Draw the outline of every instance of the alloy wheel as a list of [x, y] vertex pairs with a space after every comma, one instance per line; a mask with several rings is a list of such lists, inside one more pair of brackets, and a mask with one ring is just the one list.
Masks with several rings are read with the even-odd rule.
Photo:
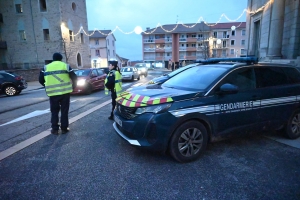
[[198, 153], [200, 150], [202, 146], [203, 142], [203, 136], [200, 130], [196, 128], [191, 128], [187, 129], [181, 134], [179, 139], [178, 142], [178, 148], [181, 155], [188, 157], [192, 156]]
[[300, 135], [300, 113], [299, 113], [295, 115], [291, 123], [291, 131], [292, 131], [294, 135]]
[[17, 93], [16, 88], [12, 86], [9, 86], [5, 88], [5, 94], [9, 96], [12, 96], [16, 94]]

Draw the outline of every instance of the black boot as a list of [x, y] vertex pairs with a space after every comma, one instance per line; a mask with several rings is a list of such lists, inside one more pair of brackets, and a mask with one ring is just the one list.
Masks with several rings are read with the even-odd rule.
[[114, 120], [114, 116], [112, 112], [111, 111], [111, 115], [107, 118], [110, 120]]

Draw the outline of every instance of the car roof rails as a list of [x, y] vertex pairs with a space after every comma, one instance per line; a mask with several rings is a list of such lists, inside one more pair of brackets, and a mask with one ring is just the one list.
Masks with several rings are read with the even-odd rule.
[[196, 61], [196, 63], [209, 64], [213, 64], [221, 62], [235, 62], [242, 63], [253, 64], [257, 64], [258, 62], [258, 58], [256, 57], [241, 57], [237, 58], [210, 58], [206, 60], [202, 60]]

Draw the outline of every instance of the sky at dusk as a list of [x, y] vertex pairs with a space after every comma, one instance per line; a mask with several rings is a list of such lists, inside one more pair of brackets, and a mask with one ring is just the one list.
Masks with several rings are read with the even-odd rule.
[[[207, 23], [214, 23], [218, 21], [223, 13], [227, 15], [229, 19], [236, 20], [243, 12], [243, 10], [247, 8], [247, 0], [86, 0], [87, 7], [88, 25], [89, 30], [99, 29], [102, 30], [112, 30], [118, 25], [123, 31], [128, 32], [134, 30], [136, 26], [140, 26], [144, 31], [148, 27], [155, 28], [159, 22], [161, 24], [176, 24], [176, 22], [191, 23], [196, 23], [202, 16]], [[142, 60], [142, 36], [134, 33], [126, 35], [118, 30], [114, 34], [116, 40], [116, 51], [119, 56], [132, 60]], [[246, 13], [244, 13], [238, 21], [246, 21]], [[230, 22], [223, 17], [221, 22]]]

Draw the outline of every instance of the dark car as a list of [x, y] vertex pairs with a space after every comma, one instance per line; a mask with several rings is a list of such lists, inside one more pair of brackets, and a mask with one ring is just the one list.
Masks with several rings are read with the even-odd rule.
[[13, 96], [21, 93], [22, 90], [27, 88], [27, 84], [23, 77], [16, 74], [4, 71], [0, 71], [0, 91], [4, 93], [8, 96]]
[[89, 69], [79, 69], [74, 71], [77, 76], [77, 87], [73, 90], [72, 94], [76, 94], [81, 93], [89, 94], [93, 91], [99, 89], [104, 89], [105, 87], [105, 83], [104, 85], [105, 79], [107, 74], [103, 72], [103, 70], [99, 68], [91, 68]]
[[173, 158], [180, 162], [187, 162], [197, 159], [205, 149], [208, 143], [232, 136], [253, 132], [259, 132], [263, 130], [273, 130], [282, 131], [290, 140], [300, 137], [300, 71], [294, 66], [275, 64], [248, 64], [244, 63], [220, 64], [211, 64], [207, 63], [203, 65], [192, 67], [173, 77], [161, 85], [149, 85], [146, 89], [126, 91], [117, 98], [117, 106], [114, 112], [115, 116], [114, 128], [118, 134], [132, 145], [139, 146], [153, 150], [162, 151], [168, 150]]
[[162, 76], [155, 78], [148, 82], [148, 84], [161, 84], [163, 83], [172, 77], [192, 67], [194, 67], [199, 65], [201, 64], [192, 64], [185, 66], [178, 69], [168, 74], [165, 74]]

